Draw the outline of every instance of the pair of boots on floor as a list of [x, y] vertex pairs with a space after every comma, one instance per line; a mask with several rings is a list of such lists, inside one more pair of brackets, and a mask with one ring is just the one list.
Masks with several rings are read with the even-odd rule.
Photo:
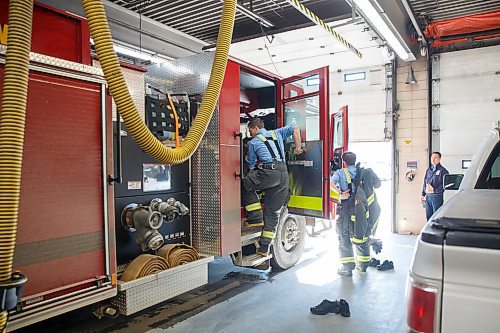
[[325, 299], [319, 304], [310, 308], [311, 313], [318, 315], [324, 315], [328, 313], [340, 314], [344, 317], [350, 317], [350, 311], [348, 302], [344, 299], [332, 301]]

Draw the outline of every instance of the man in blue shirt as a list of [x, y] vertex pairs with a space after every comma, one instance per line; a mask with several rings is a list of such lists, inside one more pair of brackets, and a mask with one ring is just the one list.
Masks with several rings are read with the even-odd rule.
[[426, 171], [421, 195], [421, 200], [424, 201], [425, 199], [426, 217], [428, 221], [430, 218], [437, 209], [442, 206], [443, 202], [444, 182], [444, 176], [449, 174], [448, 170], [443, 167], [440, 163], [441, 157], [441, 152], [433, 152], [430, 159], [431, 165]]
[[[300, 131], [298, 127], [289, 125], [272, 131], [266, 131], [263, 121], [259, 118], [253, 118], [248, 125], [250, 133], [253, 138], [249, 143], [246, 161], [250, 169], [249, 173], [243, 178], [242, 195], [242, 200], [247, 220], [243, 223], [247, 227], [264, 227], [259, 242], [258, 255], [268, 256], [271, 242], [274, 238], [281, 208], [288, 203], [290, 198], [289, 189], [289, 178], [285, 160], [284, 145], [284, 140], [293, 135], [295, 143], [295, 154], [302, 154]], [[264, 200], [264, 212], [262, 217], [262, 208], [255, 190], [265, 191]]]

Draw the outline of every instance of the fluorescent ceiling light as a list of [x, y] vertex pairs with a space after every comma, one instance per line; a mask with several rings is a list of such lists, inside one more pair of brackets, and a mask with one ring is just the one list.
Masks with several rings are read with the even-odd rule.
[[241, 5], [237, 3], [237, 10], [242, 14], [255, 21], [259, 23], [263, 26], [267, 28], [271, 28], [275, 25], [269, 21], [261, 16], [260, 16]]
[[368, 20], [387, 42], [391, 48], [395, 51], [402, 60], [409, 60], [409, 54], [398, 39], [394, 33], [370, 2], [369, 0], [352, 0], [355, 4], [362, 12], [367, 20]]
[[115, 52], [134, 58], [152, 62], [155, 63], [160, 63], [168, 61], [168, 58], [164, 57], [160, 57], [148, 52], [144, 50], [138, 51], [132, 48], [122, 46], [117, 44], [113, 44], [113, 49], [114, 47]]

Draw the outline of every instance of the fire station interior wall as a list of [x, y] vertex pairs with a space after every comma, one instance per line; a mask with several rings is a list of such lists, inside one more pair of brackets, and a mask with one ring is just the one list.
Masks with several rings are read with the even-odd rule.
[[330, 89], [329, 93], [330, 107], [330, 113], [336, 113], [343, 105], [348, 105], [349, 119], [349, 143], [360, 142], [377, 142], [384, 141], [385, 116], [386, 102], [385, 69], [383, 65], [347, 70], [338, 70], [334, 67], [330, 67]]
[[492, 127], [500, 121], [500, 45], [474, 49], [440, 54], [433, 59], [433, 77], [439, 79], [434, 81], [433, 96], [433, 103], [438, 104], [439, 108], [433, 108], [433, 129], [438, 129], [432, 139], [433, 150], [439, 150], [443, 155], [442, 164], [452, 173], [462, 173], [466, 171], [462, 167], [462, 161], [467, 161], [471, 159], [476, 149]]
[[[395, 163], [396, 173], [396, 208], [395, 231], [399, 233], [409, 233], [418, 234], [426, 222], [424, 209], [420, 201], [423, 179], [429, 163], [428, 158], [428, 85], [427, 58], [419, 58], [411, 64], [417, 83], [410, 85], [405, 84], [410, 64], [399, 62], [397, 68], [397, 80], [396, 87], [397, 101], [399, 105], [398, 118], [396, 124], [396, 159]], [[412, 169], [406, 166], [417, 164], [413, 170], [416, 176], [411, 182], [406, 179], [406, 173]]]

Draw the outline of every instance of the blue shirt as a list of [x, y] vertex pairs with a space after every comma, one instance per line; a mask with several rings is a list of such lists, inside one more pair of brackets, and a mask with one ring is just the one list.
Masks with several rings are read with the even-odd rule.
[[[268, 149], [263, 141], [259, 137], [254, 137], [249, 143], [247, 158], [247, 162], [250, 168], [254, 168], [258, 160], [261, 163], [271, 163], [273, 159]], [[294, 126], [289, 125], [284, 127], [274, 130], [283, 158], [285, 158], [284, 149], [284, 140], [289, 137], [293, 134]], [[276, 161], [281, 161], [280, 155], [275, 145], [272, 141], [268, 139], [271, 147], [276, 157]], [[260, 134], [267, 138], [271, 137], [271, 134], [266, 129], [262, 128], [257, 133], [258, 136]]]
[[434, 193], [427, 193], [427, 195], [443, 195], [444, 189], [443, 185], [444, 183], [444, 176], [450, 172], [446, 169], [440, 164], [436, 165], [438, 166], [431, 165], [427, 170], [425, 175], [424, 180], [422, 191], [422, 196], [426, 195], [426, 184], [430, 184], [434, 189]]
[[[348, 184], [347, 180], [346, 175], [343, 169], [340, 169], [335, 172], [331, 178], [331, 182], [337, 186], [340, 190], [342, 192], [344, 192], [348, 190]], [[355, 187], [353, 182], [356, 175], [356, 166], [352, 165], [347, 167], [351, 177], [352, 191], [355, 192]]]

